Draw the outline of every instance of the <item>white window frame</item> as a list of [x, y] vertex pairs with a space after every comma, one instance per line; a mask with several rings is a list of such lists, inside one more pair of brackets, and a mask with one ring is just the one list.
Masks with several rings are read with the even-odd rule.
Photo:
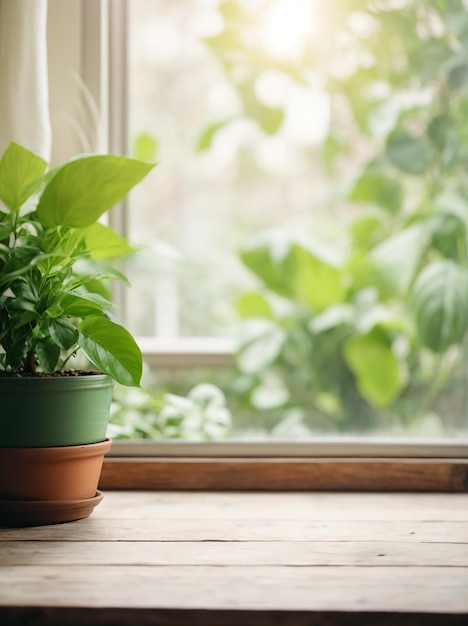
[[[53, 160], [60, 161], [80, 151], [69, 123], [73, 118], [85, 127], [90, 122], [89, 95], [99, 109], [101, 126], [104, 132], [99, 141], [99, 149], [119, 154], [127, 153], [127, 100], [126, 93], [127, 71], [127, 44], [126, 33], [128, 0], [49, 0], [49, 54], [51, 107], [54, 136]], [[262, 442], [228, 441], [203, 443], [179, 442], [115, 441], [111, 452], [111, 456], [152, 457], [233, 457], [374, 458], [468, 458], [468, 440], [425, 440], [342, 437], [328, 437], [306, 442]], [[226, 338], [205, 338], [201, 337], [166, 339], [151, 337], [137, 338], [146, 362], [151, 366], [166, 367], [230, 366], [234, 364], [234, 341]], [[109, 217], [110, 224], [118, 231], [125, 234], [127, 230], [126, 210], [124, 201], [112, 211]], [[125, 290], [115, 293], [121, 316], [125, 319]], [[86, 88], [87, 95], [83, 93], [81, 79]]]

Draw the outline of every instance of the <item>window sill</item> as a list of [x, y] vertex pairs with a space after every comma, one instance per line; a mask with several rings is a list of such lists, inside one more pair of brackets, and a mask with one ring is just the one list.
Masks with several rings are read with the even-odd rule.
[[461, 458], [428, 459], [422, 458], [199, 458], [161, 457], [153, 458], [111, 457], [105, 459], [100, 484], [100, 489], [165, 490], [264, 491], [327, 491], [434, 492], [468, 492], [468, 460]]

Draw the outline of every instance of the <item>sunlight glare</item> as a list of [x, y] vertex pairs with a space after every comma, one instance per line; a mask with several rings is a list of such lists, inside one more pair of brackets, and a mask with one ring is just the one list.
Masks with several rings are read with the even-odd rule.
[[317, 30], [315, 10], [316, 0], [277, 0], [269, 9], [261, 26], [260, 39], [265, 50], [273, 56], [283, 58], [294, 59], [300, 56], [307, 39], [314, 35]]

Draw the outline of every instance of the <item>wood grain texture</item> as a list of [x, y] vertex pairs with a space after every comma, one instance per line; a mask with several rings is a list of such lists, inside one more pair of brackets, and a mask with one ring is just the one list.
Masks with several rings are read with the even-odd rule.
[[303, 491], [308, 490], [349, 491], [460, 492], [468, 492], [468, 460], [461, 459], [270, 459], [228, 458], [224, 459], [134, 458], [107, 458], [104, 463], [99, 489], [208, 490], [228, 491], [233, 490], [274, 490]]
[[184, 519], [190, 521], [210, 519], [222, 521], [237, 521], [262, 520], [262, 527], [273, 526], [280, 520], [299, 520], [305, 522], [325, 522], [333, 520], [345, 523], [354, 520], [362, 522], [380, 521], [382, 532], [386, 532], [390, 522], [399, 520], [414, 521], [467, 522], [468, 494], [389, 493], [359, 493], [299, 492], [295, 493], [259, 492], [155, 492], [111, 491], [106, 493], [102, 504], [98, 509], [100, 518], [137, 519], [164, 520]]
[[[391, 521], [384, 524], [380, 521], [339, 520], [311, 521], [275, 519], [274, 525], [263, 518], [253, 518], [246, 520], [225, 520], [221, 523], [216, 519], [184, 519], [174, 518], [168, 523], [167, 519], [135, 518], [125, 519], [100, 517], [97, 510], [90, 519], [77, 521], [72, 525], [62, 525], [16, 529], [0, 529], [0, 541], [35, 541], [82, 542], [185, 542], [196, 541], [206, 543], [232, 541], [238, 542], [331, 541], [345, 542], [350, 541], [382, 541], [397, 543], [468, 543], [468, 522]], [[106, 494], [107, 499], [112, 494]]]
[[257, 566], [309, 566], [313, 567], [334, 566], [350, 567], [358, 565], [364, 567], [397, 567], [406, 566], [461, 567], [468, 568], [468, 544], [397, 543], [384, 541], [312, 542], [299, 541], [291, 542], [153, 542], [149, 541], [109, 542], [84, 541], [71, 543], [65, 551], [59, 541], [6, 542], [0, 543], [5, 555], [0, 560], [3, 566], [27, 565], [50, 566], [97, 566], [103, 564], [114, 566], [139, 565], [144, 566]]
[[459, 626], [468, 624], [468, 494], [385, 493], [171, 492], [106, 492], [104, 500], [89, 519], [70, 524], [26, 529], [0, 529], [0, 625], [5, 626], [134, 626], [348, 626]]
[[468, 568], [432, 567], [328, 567], [254, 566], [247, 568], [240, 566], [169, 566], [114, 566], [110, 565], [90, 566], [7, 566], [0, 573], [0, 605], [11, 604], [18, 606], [39, 605], [83, 606], [91, 607], [164, 608], [231, 610], [243, 608], [258, 610], [369, 611], [437, 612], [449, 608], [452, 613], [468, 613]]

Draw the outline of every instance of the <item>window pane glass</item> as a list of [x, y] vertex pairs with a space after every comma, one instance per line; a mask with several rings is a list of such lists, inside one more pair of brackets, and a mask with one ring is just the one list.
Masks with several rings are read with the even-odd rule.
[[[262, 70], [257, 68], [252, 76], [243, 63], [236, 63], [233, 73], [239, 75], [237, 83], [224, 71], [216, 41], [222, 35], [223, 23], [218, 0], [133, 0], [129, 4], [130, 14], [129, 129], [131, 149], [134, 155], [155, 157], [160, 163], [150, 182], [133, 194], [129, 215], [129, 231], [133, 240], [148, 244], [148, 248], [136, 258], [132, 284], [137, 295], [130, 300], [130, 324], [139, 335], [224, 335], [232, 333], [237, 295], [258, 285], [239, 260], [239, 252], [255, 235], [276, 228], [298, 234], [310, 228], [320, 213], [327, 214], [319, 228], [332, 229], [333, 218], [326, 200], [329, 194], [329, 184], [323, 172], [323, 164], [307, 152], [317, 151], [327, 133], [329, 118], [329, 100], [319, 85], [302, 85], [288, 76], [269, 69], [267, 56]], [[270, 28], [265, 27], [265, 37], [271, 37], [278, 26], [275, 21]], [[276, 130], [283, 109], [288, 112], [286, 121]], [[253, 26], [245, 35], [254, 36]]]
[[240, 374], [236, 368], [153, 368], [146, 372], [144, 390], [116, 387], [109, 435], [114, 439], [180, 439], [193, 441], [240, 440], [301, 440], [348, 436], [423, 439], [466, 438], [467, 372], [466, 363], [462, 365], [451, 378], [445, 389], [426, 411], [419, 410], [427, 398], [427, 388], [410, 389], [390, 407], [385, 409], [373, 409], [357, 395], [340, 411], [335, 410], [336, 401], [332, 396], [317, 398], [311, 388], [297, 382], [294, 389], [299, 391], [283, 404], [274, 406], [278, 392], [260, 394], [256, 386], [252, 398], [252, 380]]
[[[185, 337], [233, 336], [240, 345], [234, 369], [163, 374], [158, 370], [148, 374], [159, 395], [164, 391], [185, 397], [198, 382], [222, 388], [233, 419], [228, 423], [223, 401], [211, 387], [205, 405], [218, 407], [220, 423], [202, 437], [274, 435], [286, 438], [345, 433], [429, 436], [467, 435], [465, 334], [468, 327], [468, 200], [465, 167], [468, 151], [468, 76], [467, 72], [468, 12], [463, 0], [441, 3], [404, 0], [130, 0], [129, 5], [129, 142], [132, 156], [160, 161], [153, 175], [130, 196], [127, 234], [145, 248], [128, 263], [133, 286], [128, 299], [129, 327], [139, 336]], [[165, 436], [191, 436], [172, 406]], [[160, 436], [162, 426], [154, 423], [150, 436]], [[115, 421], [123, 420], [121, 406]]]

